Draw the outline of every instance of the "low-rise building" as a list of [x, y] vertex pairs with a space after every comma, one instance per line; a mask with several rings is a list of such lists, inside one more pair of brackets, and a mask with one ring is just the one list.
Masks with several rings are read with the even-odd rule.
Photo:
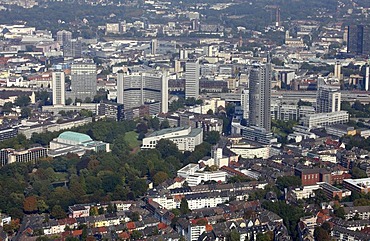
[[180, 151], [194, 151], [195, 147], [203, 142], [203, 131], [201, 128], [181, 127], [176, 128], [169, 128], [154, 132], [149, 135], [143, 139], [142, 149], [154, 149], [160, 139], [166, 139], [170, 140], [175, 143]]
[[370, 217], [370, 206], [355, 206], [353, 207], [344, 207], [345, 217], [346, 220], [352, 219], [356, 217], [358, 219], [364, 220], [368, 220]]
[[90, 205], [74, 205], [69, 207], [69, 216], [72, 218], [78, 218], [85, 217], [89, 217], [90, 213]]
[[356, 131], [354, 127], [351, 127], [346, 125], [340, 124], [335, 124], [337, 125], [326, 126], [325, 129], [327, 133], [327, 134], [332, 135], [337, 137], [341, 137], [345, 135], [352, 135], [350, 136], [356, 135], [357, 132]]
[[258, 158], [267, 159], [271, 156], [270, 153], [270, 148], [272, 148], [268, 145], [262, 145], [257, 143], [253, 143], [249, 142], [250, 143], [243, 143], [233, 144], [227, 147], [232, 151], [232, 152], [236, 154], [241, 156], [243, 158], [248, 158], [246, 159], [254, 158]]
[[91, 151], [100, 152], [98, 151], [110, 152], [110, 147], [109, 143], [105, 143], [100, 141], [93, 141], [90, 136], [80, 133], [69, 131], [67, 131], [60, 134], [57, 138], [53, 139], [50, 143], [50, 148], [48, 152], [48, 156], [54, 157], [68, 154], [69, 153], [75, 153], [81, 156], [87, 151]]
[[352, 191], [360, 193], [364, 193], [366, 194], [370, 192], [370, 178], [363, 178], [361, 179], [344, 179], [343, 182], [343, 186], [348, 189]]
[[47, 149], [42, 147], [35, 147], [30, 149], [22, 150], [16, 150], [9, 148], [0, 150], [0, 162], [1, 166], [3, 166], [7, 164], [18, 162], [33, 162], [39, 160], [40, 158], [47, 157]]
[[348, 122], [349, 120], [349, 115], [347, 111], [340, 111], [336, 112], [324, 113], [319, 113], [303, 117], [300, 122], [301, 124], [310, 128], [322, 127], [323, 126], [328, 126], [336, 124], [344, 124]]

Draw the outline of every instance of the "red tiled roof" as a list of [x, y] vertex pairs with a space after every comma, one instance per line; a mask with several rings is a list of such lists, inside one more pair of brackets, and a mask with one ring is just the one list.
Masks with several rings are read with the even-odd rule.
[[161, 224], [160, 222], [157, 226], [159, 230], [164, 229], [168, 226], [166, 224], [161, 222]]
[[130, 238], [130, 234], [126, 232], [121, 232], [123, 233], [119, 233], [118, 236], [120, 238], [126, 240]]
[[105, 227], [98, 227], [97, 229], [96, 227], [96, 232], [101, 233], [105, 233], [109, 230]]
[[136, 229], [136, 226], [134, 222], [130, 222], [126, 223], [126, 225], [127, 229], [131, 230]]
[[82, 235], [83, 230], [82, 229], [80, 230], [73, 230], [72, 232], [72, 236], [76, 237]]

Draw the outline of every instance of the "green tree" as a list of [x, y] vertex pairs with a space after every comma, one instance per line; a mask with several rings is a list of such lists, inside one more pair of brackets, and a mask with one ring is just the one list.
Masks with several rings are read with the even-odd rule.
[[39, 213], [43, 213], [47, 211], [49, 208], [49, 207], [44, 200], [40, 199], [38, 199], [37, 202], [37, 208]]
[[15, 100], [14, 104], [17, 106], [21, 107], [25, 107], [29, 105], [31, 101], [30, 97], [25, 95], [21, 95], [19, 96], [15, 99]]
[[170, 125], [168, 120], [166, 119], [165, 119], [161, 122], [160, 127], [160, 129], [163, 129], [170, 128]]
[[164, 139], [160, 139], [162, 140], [159, 140], [156, 146], [156, 148], [164, 159], [168, 157], [173, 156], [177, 157], [181, 155], [181, 154], [178, 149], [176, 144], [170, 140]]
[[351, 171], [352, 178], [358, 179], [359, 178], [366, 178], [367, 176], [366, 172], [363, 170], [357, 167], [353, 167]]
[[321, 227], [316, 227], [314, 230], [314, 234], [315, 240], [320, 241], [330, 241], [331, 239], [329, 234], [326, 230]]
[[276, 183], [276, 184], [280, 190], [285, 190], [283, 189], [291, 187], [293, 188], [298, 187], [302, 185], [301, 179], [299, 177], [295, 176], [284, 176], [282, 177], [278, 177]]
[[256, 241], [273, 241], [274, 236], [273, 232], [269, 231], [270, 232], [262, 233], [258, 233], [256, 237]]
[[181, 199], [180, 207], [180, 211], [182, 215], [190, 213], [192, 211], [189, 208], [187, 200], [184, 198]]
[[132, 222], [136, 222], [140, 220], [140, 214], [137, 212], [131, 212], [131, 214], [130, 212], [128, 216]]
[[239, 241], [240, 239], [240, 234], [237, 230], [233, 229], [231, 231], [227, 236], [227, 240], [230, 241]]
[[220, 139], [220, 133], [217, 131], [210, 131], [208, 132], [207, 132], [205, 137], [205, 141], [211, 144], [212, 145], [213, 145], [217, 144]]
[[155, 118], [151, 118], [149, 121], [150, 127], [151, 128], [155, 130], [159, 130], [160, 126], [160, 122], [158, 118], [157, 117], [153, 117]]
[[51, 215], [51, 216], [57, 219], [62, 219], [67, 217], [66, 213], [62, 208], [60, 205], [56, 205], [52, 208]]
[[345, 211], [343, 207], [340, 207], [334, 210], [334, 214], [338, 217], [342, 219], [345, 219]]
[[11, 112], [13, 107], [14, 106], [12, 102], [5, 102], [2, 109], [3, 112]]
[[162, 171], [160, 171], [156, 173], [153, 177], [154, 186], [155, 184], [156, 186], [162, 183], [168, 179], [169, 177], [167, 173]]
[[30, 108], [26, 107], [25, 107], [21, 109], [21, 118], [26, 118], [30, 117], [31, 113], [32, 112]]
[[142, 233], [140, 231], [136, 230], [132, 231], [132, 232], [130, 236], [133, 240], [138, 240], [142, 237]]

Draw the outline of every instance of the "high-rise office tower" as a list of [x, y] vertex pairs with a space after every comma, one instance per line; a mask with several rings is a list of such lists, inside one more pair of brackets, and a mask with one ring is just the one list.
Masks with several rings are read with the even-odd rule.
[[162, 75], [162, 79], [161, 94], [161, 112], [163, 113], [167, 113], [168, 111], [168, 106], [169, 108], [168, 101], [168, 72], [166, 71], [164, 71]]
[[350, 53], [360, 55], [369, 55], [370, 53], [370, 25], [366, 26], [367, 25], [349, 25], [348, 29], [347, 52]]
[[200, 68], [199, 61], [195, 59], [193, 59], [187, 61], [185, 67], [185, 98], [189, 98], [194, 97], [192, 98], [198, 99], [199, 97], [199, 82]]
[[67, 42], [71, 41], [72, 37], [72, 32], [64, 30], [62, 30], [57, 32], [57, 42], [62, 46], [64, 46]]
[[249, 90], [247, 89], [243, 89], [241, 95], [241, 105], [243, 112], [243, 119], [247, 120], [248, 122], [249, 120]]
[[319, 113], [324, 113], [337, 112], [341, 110], [341, 94], [338, 88], [336, 88], [328, 86], [321, 86], [320, 88], [319, 86], [317, 93], [316, 108], [316, 112]]
[[127, 109], [139, 107], [143, 105], [150, 105], [149, 110], [150, 114], [167, 113], [168, 111], [168, 77], [167, 73], [163, 73], [155, 71], [144, 71], [146, 72], [138, 71], [140, 72], [122, 73], [118, 73], [117, 84], [117, 102], [124, 105], [124, 108]]
[[158, 40], [156, 39], [152, 39], [151, 42], [151, 55], [156, 55], [158, 46]]
[[72, 99], [78, 99], [84, 101], [88, 98], [93, 99], [97, 92], [97, 78], [96, 67], [95, 63], [89, 62], [84, 62], [80, 63], [73, 63], [71, 67], [71, 91], [72, 91], [71, 95]]
[[65, 75], [63, 71], [56, 71], [52, 73], [52, 92], [53, 96], [52, 101], [53, 99], [53, 105], [65, 105]]
[[340, 62], [336, 62], [335, 66], [334, 67], [334, 77], [340, 80], [341, 80], [342, 72], [342, 66]]
[[63, 56], [65, 57], [69, 57], [78, 58], [82, 57], [82, 44], [80, 40], [75, 39], [71, 39], [71, 40], [65, 43], [63, 49]]
[[270, 63], [263, 65], [254, 65], [251, 70], [250, 74], [249, 87], [250, 87], [249, 94], [249, 124], [253, 126], [257, 126], [263, 128], [267, 131], [271, 131], [271, 112], [271, 75], [272, 69]]
[[365, 78], [365, 91], [368, 91], [369, 90], [370, 74], [370, 65], [368, 64], [366, 65]]

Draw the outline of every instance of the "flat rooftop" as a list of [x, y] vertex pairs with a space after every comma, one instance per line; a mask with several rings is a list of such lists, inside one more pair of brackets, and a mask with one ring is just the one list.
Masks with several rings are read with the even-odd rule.
[[168, 128], [157, 131], [154, 132], [147, 136], [148, 137], [152, 137], [159, 136], [175, 132], [185, 130], [189, 128], [190, 127], [178, 127], [174, 128]]
[[344, 179], [344, 182], [346, 182], [354, 186], [357, 186], [361, 188], [370, 188], [370, 178], [362, 178], [360, 179]]

